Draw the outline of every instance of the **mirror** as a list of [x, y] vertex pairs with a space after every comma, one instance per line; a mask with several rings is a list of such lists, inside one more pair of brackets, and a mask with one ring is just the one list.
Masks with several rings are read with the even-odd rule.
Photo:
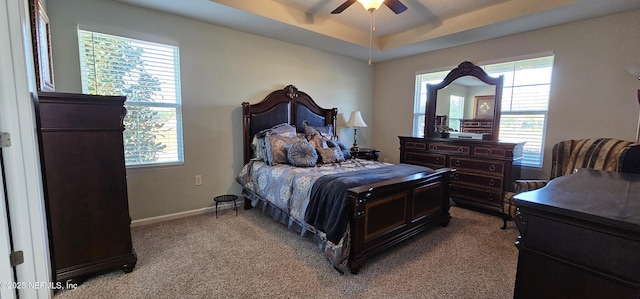
[[425, 137], [440, 137], [438, 130], [439, 125], [459, 131], [461, 136], [481, 136], [483, 140], [490, 140], [497, 141], [500, 121], [500, 105], [502, 96], [503, 76], [497, 77], [491, 77], [479, 67], [470, 62], [465, 61], [447, 75], [443, 81], [437, 84], [427, 84], [427, 99], [425, 115]]

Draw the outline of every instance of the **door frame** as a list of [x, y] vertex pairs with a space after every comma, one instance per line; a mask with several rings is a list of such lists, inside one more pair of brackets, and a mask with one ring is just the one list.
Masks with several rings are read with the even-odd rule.
[[[24, 251], [24, 262], [16, 267], [16, 281], [20, 283], [43, 283], [52, 281], [44, 197], [36, 131], [34, 103], [31, 96], [36, 94], [35, 74], [32, 50], [28, 0], [4, 0], [0, 5], [0, 40], [8, 42], [0, 43], [0, 83], [0, 131], [11, 134], [11, 146], [2, 149], [5, 163], [5, 175], [11, 228], [14, 250]], [[36, 288], [20, 289], [18, 293], [21, 298], [51, 298], [54, 290], [46, 287]], [[6, 222], [6, 214], [2, 214], [0, 222]], [[0, 246], [6, 248], [4, 241]]]

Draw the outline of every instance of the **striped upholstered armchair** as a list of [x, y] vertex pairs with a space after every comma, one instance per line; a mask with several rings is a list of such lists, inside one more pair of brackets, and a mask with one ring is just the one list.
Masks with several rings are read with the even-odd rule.
[[[570, 174], [579, 168], [587, 168], [601, 170], [636, 173], [640, 173], [640, 143], [608, 138], [599, 138], [595, 139], [567, 140], [558, 143], [553, 146], [552, 153], [552, 166], [550, 180], [557, 177]], [[507, 192], [504, 197], [503, 202], [504, 223], [503, 228], [506, 228], [506, 222], [509, 217], [515, 217], [517, 210], [513, 200], [513, 196], [518, 193], [538, 189], [547, 185], [549, 180], [517, 180], [514, 184], [514, 192]]]

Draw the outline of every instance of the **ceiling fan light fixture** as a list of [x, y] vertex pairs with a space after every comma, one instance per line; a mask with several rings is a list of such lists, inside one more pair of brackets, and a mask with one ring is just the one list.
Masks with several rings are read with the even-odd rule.
[[371, 11], [379, 9], [380, 7], [384, 2], [384, 0], [357, 0], [367, 11]]

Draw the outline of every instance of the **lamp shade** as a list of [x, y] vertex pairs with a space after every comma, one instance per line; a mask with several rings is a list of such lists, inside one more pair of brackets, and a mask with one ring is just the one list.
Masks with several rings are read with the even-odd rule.
[[379, 9], [379, 7], [383, 4], [384, 0], [357, 0], [365, 9], [369, 11]]
[[360, 111], [352, 111], [349, 119], [346, 125], [346, 127], [368, 127], [362, 118]]

